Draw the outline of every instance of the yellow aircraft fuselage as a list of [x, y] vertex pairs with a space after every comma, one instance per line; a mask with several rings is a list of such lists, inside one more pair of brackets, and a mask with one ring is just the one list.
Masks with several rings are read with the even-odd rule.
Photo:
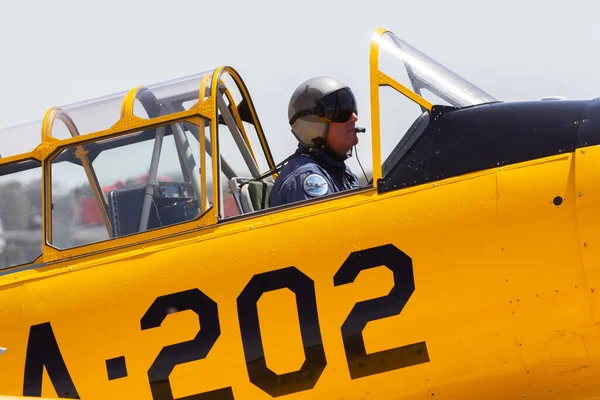
[[[200, 218], [164, 228], [65, 249], [56, 248], [58, 228], [48, 232], [55, 206], [49, 184], [53, 160], [66, 147], [93, 152], [86, 144], [171, 122], [165, 115], [159, 121], [123, 120], [99, 134], [43, 142], [34, 153], [43, 165], [43, 254], [34, 262], [0, 270], [0, 346], [8, 349], [0, 358], [0, 395], [95, 399], [116, 398], [193, 399], [453, 399], [478, 398], [495, 399], [583, 399], [600, 398], [600, 179], [600, 147], [592, 141], [573, 143], [573, 148], [500, 165], [428, 179], [399, 189], [401, 168], [382, 171], [378, 156], [374, 156], [374, 184], [350, 192], [231, 218], [221, 218], [219, 194]], [[477, 162], [477, 152], [463, 142], [447, 148], [442, 140], [452, 134], [450, 110], [430, 132], [442, 156], [453, 151]], [[205, 102], [171, 117], [175, 120], [196, 121], [216, 108], [216, 84]], [[213, 151], [217, 153], [216, 116], [210, 119]], [[17, 156], [0, 161], [0, 167], [26, 157]], [[503, 104], [482, 106], [504, 113]], [[431, 171], [448, 160], [435, 158]], [[431, 105], [421, 100], [419, 104], [434, 114]], [[418, 141], [411, 159], [418, 159]], [[97, 190], [95, 200], [102, 201], [102, 192]]]

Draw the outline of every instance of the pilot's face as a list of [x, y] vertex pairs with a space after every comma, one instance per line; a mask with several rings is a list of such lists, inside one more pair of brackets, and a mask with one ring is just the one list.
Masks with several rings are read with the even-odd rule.
[[358, 121], [358, 117], [354, 112], [349, 120], [343, 123], [335, 122], [330, 122], [326, 142], [327, 147], [339, 155], [345, 155], [352, 147], [358, 143], [358, 139], [356, 129], [356, 122]]

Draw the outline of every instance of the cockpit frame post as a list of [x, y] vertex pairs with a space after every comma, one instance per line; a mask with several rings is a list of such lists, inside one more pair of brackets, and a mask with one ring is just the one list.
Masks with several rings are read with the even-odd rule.
[[[370, 46], [370, 89], [371, 109], [372, 143], [373, 176], [372, 180], [373, 186], [377, 188], [377, 181], [382, 178], [381, 141], [381, 125], [380, 98], [379, 91], [380, 87], [389, 86], [412, 101], [416, 103], [427, 112], [431, 112], [433, 104], [421, 96], [420, 90], [413, 91], [390, 76], [381, 71], [379, 67], [380, 48], [383, 36], [392, 32], [382, 28], [378, 28], [373, 34]], [[404, 66], [409, 69], [409, 64]]]

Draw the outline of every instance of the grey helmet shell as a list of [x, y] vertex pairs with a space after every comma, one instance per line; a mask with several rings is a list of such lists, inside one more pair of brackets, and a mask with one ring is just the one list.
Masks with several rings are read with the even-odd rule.
[[[318, 76], [307, 80], [301, 83], [295, 90], [290, 99], [288, 107], [288, 121], [290, 121], [294, 115], [300, 111], [310, 109], [317, 106], [319, 100], [328, 94], [348, 86], [333, 78], [325, 76]], [[319, 121], [317, 115], [307, 115], [296, 119], [291, 126], [291, 130], [299, 142], [305, 146], [312, 147], [319, 143], [319, 139], [325, 140], [328, 129], [328, 122]]]

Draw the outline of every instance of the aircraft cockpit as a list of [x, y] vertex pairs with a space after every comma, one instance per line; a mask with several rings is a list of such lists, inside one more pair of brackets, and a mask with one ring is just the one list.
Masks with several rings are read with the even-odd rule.
[[[238, 211], [232, 198], [221, 191], [214, 193], [212, 169], [218, 169], [225, 182], [239, 176], [257, 177], [267, 165], [270, 154], [258, 122], [249, 98], [242, 95], [245, 90], [226, 72], [220, 75], [213, 95], [211, 89], [214, 71], [179, 80], [140, 88], [133, 92], [113, 97], [116, 101], [104, 100], [105, 107], [97, 122], [106, 121], [111, 107], [114, 115], [120, 106], [119, 123], [115, 119], [116, 129], [122, 130], [135, 122], [145, 124], [150, 120], [163, 122], [159, 126], [149, 125], [125, 134], [67, 147], [51, 159], [52, 189], [53, 203], [65, 205], [62, 209], [54, 206], [52, 216], [51, 242], [62, 249], [132, 234], [196, 219], [210, 210], [215, 202], [220, 201], [220, 217], [235, 215]], [[74, 137], [79, 136], [77, 116], [81, 115], [83, 120], [90, 125], [86, 131], [94, 130], [86, 117], [99, 115], [91, 109], [97, 103], [90, 103], [50, 112], [52, 132], [56, 125]], [[83, 226], [80, 220], [73, 220], [72, 204], [76, 204], [80, 210], [77, 214], [95, 228]], [[217, 120], [220, 131], [212, 138], [210, 120], [207, 116]], [[212, 95], [216, 98], [216, 117], [211, 116], [210, 101], [205, 100]], [[204, 105], [206, 117], [201, 115], [191, 116], [190, 110]], [[220, 151], [220, 147], [229, 149], [230, 144], [240, 151]], [[173, 118], [178, 113], [188, 114], [188, 118]], [[252, 148], [261, 152], [260, 163]], [[255, 146], [250, 145], [251, 136]], [[123, 105], [118, 103], [125, 98]]]
[[[248, 91], [241, 78], [233, 68], [222, 67], [199, 74], [146, 86], [75, 104], [50, 108], [42, 120], [0, 131], [0, 270], [15, 266], [54, 261], [107, 248], [106, 241], [111, 240], [110, 248], [161, 238], [204, 227], [210, 227], [228, 218], [267, 209], [270, 190], [277, 175], [269, 146]], [[407, 170], [414, 166], [401, 164], [404, 156], [413, 148], [434, 114], [434, 106], [464, 107], [498, 100], [446, 69], [388, 31], [378, 30], [371, 43], [371, 130], [365, 139], [372, 141], [370, 182], [365, 189], [377, 189], [384, 177], [400, 164]]]
[[[0, 166], [0, 219], [4, 225], [5, 237], [19, 235], [13, 246], [15, 251], [5, 251], [6, 260], [1, 264], [4, 268], [36, 261], [43, 254], [43, 236], [50, 253], [191, 221], [197, 226], [209, 225], [220, 219], [240, 214], [250, 204], [248, 191], [234, 190], [240, 187], [232, 184], [257, 177], [274, 166], [272, 158], [254, 107], [243, 82], [234, 69], [225, 67], [184, 78], [137, 88], [86, 102], [50, 108], [42, 121], [0, 131], [0, 139], [20, 136], [30, 139], [28, 153], [7, 140]], [[41, 131], [41, 144], [31, 147], [34, 137], [36, 128]], [[212, 170], [219, 172], [216, 184]], [[271, 177], [260, 182], [266, 186]], [[42, 186], [42, 165], [45, 174]]]

